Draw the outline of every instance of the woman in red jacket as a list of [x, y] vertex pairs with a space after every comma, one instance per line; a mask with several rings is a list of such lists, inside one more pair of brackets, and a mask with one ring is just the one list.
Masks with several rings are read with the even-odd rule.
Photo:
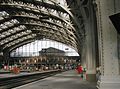
[[76, 69], [79, 75], [80, 73], [81, 77], [82, 79], [83, 77], [83, 67], [79, 64]]
[[78, 74], [79, 74], [83, 73], [83, 69], [81, 65], [78, 65], [76, 71], [77, 69]]

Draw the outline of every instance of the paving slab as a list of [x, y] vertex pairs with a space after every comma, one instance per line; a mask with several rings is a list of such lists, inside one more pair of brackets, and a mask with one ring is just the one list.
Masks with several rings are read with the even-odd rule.
[[67, 71], [60, 74], [58, 74], [54, 76], [44, 79], [38, 81], [28, 84], [15, 88], [13, 89], [97, 89], [96, 87], [96, 83], [91, 83], [81, 79], [79, 74], [76, 73], [75, 70], [69, 70], [71, 71]]

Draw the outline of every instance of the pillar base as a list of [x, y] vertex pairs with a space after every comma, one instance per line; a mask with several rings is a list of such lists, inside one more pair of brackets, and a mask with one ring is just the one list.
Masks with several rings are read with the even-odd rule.
[[94, 70], [87, 70], [86, 73], [86, 80], [90, 82], [96, 82], [96, 71]]
[[96, 74], [86, 74], [86, 80], [90, 82], [96, 82]]
[[120, 76], [101, 76], [100, 80], [97, 82], [97, 88], [100, 89], [120, 89]]

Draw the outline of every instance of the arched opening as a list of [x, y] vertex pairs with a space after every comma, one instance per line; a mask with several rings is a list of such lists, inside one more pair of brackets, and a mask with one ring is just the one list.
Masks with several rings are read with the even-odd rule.
[[78, 53], [73, 48], [66, 45], [62, 43], [48, 39], [45, 39], [45, 38], [41, 40], [37, 40], [35, 41], [24, 45], [12, 50], [10, 53], [10, 57], [9, 66], [13, 66], [15, 65], [19, 66], [19, 68], [23, 71], [39, 71], [48, 70], [61, 69], [66, 70], [75, 69], [77, 64], [80, 63], [80, 57]]
[[[79, 54], [72, 48], [62, 43], [47, 39], [43, 39], [41, 40], [37, 40], [33, 42], [29, 43], [18, 48], [11, 51], [10, 56], [11, 57], [26, 57], [35, 56], [39, 56], [40, 55], [40, 51], [49, 49], [50, 48], [55, 48], [55, 49], [63, 51], [65, 53], [64, 56], [79, 56]], [[51, 53], [52, 55], [52, 52]]]

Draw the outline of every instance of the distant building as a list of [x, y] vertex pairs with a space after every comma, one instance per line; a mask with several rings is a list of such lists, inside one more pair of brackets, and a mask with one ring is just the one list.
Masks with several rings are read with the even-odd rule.
[[51, 47], [48, 48], [44, 49], [43, 48], [40, 52], [39, 50], [39, 56], [44, 55], [51, 56], [49, 55], [58, 56], [65, 56], [65, 52], [61, 50]]

